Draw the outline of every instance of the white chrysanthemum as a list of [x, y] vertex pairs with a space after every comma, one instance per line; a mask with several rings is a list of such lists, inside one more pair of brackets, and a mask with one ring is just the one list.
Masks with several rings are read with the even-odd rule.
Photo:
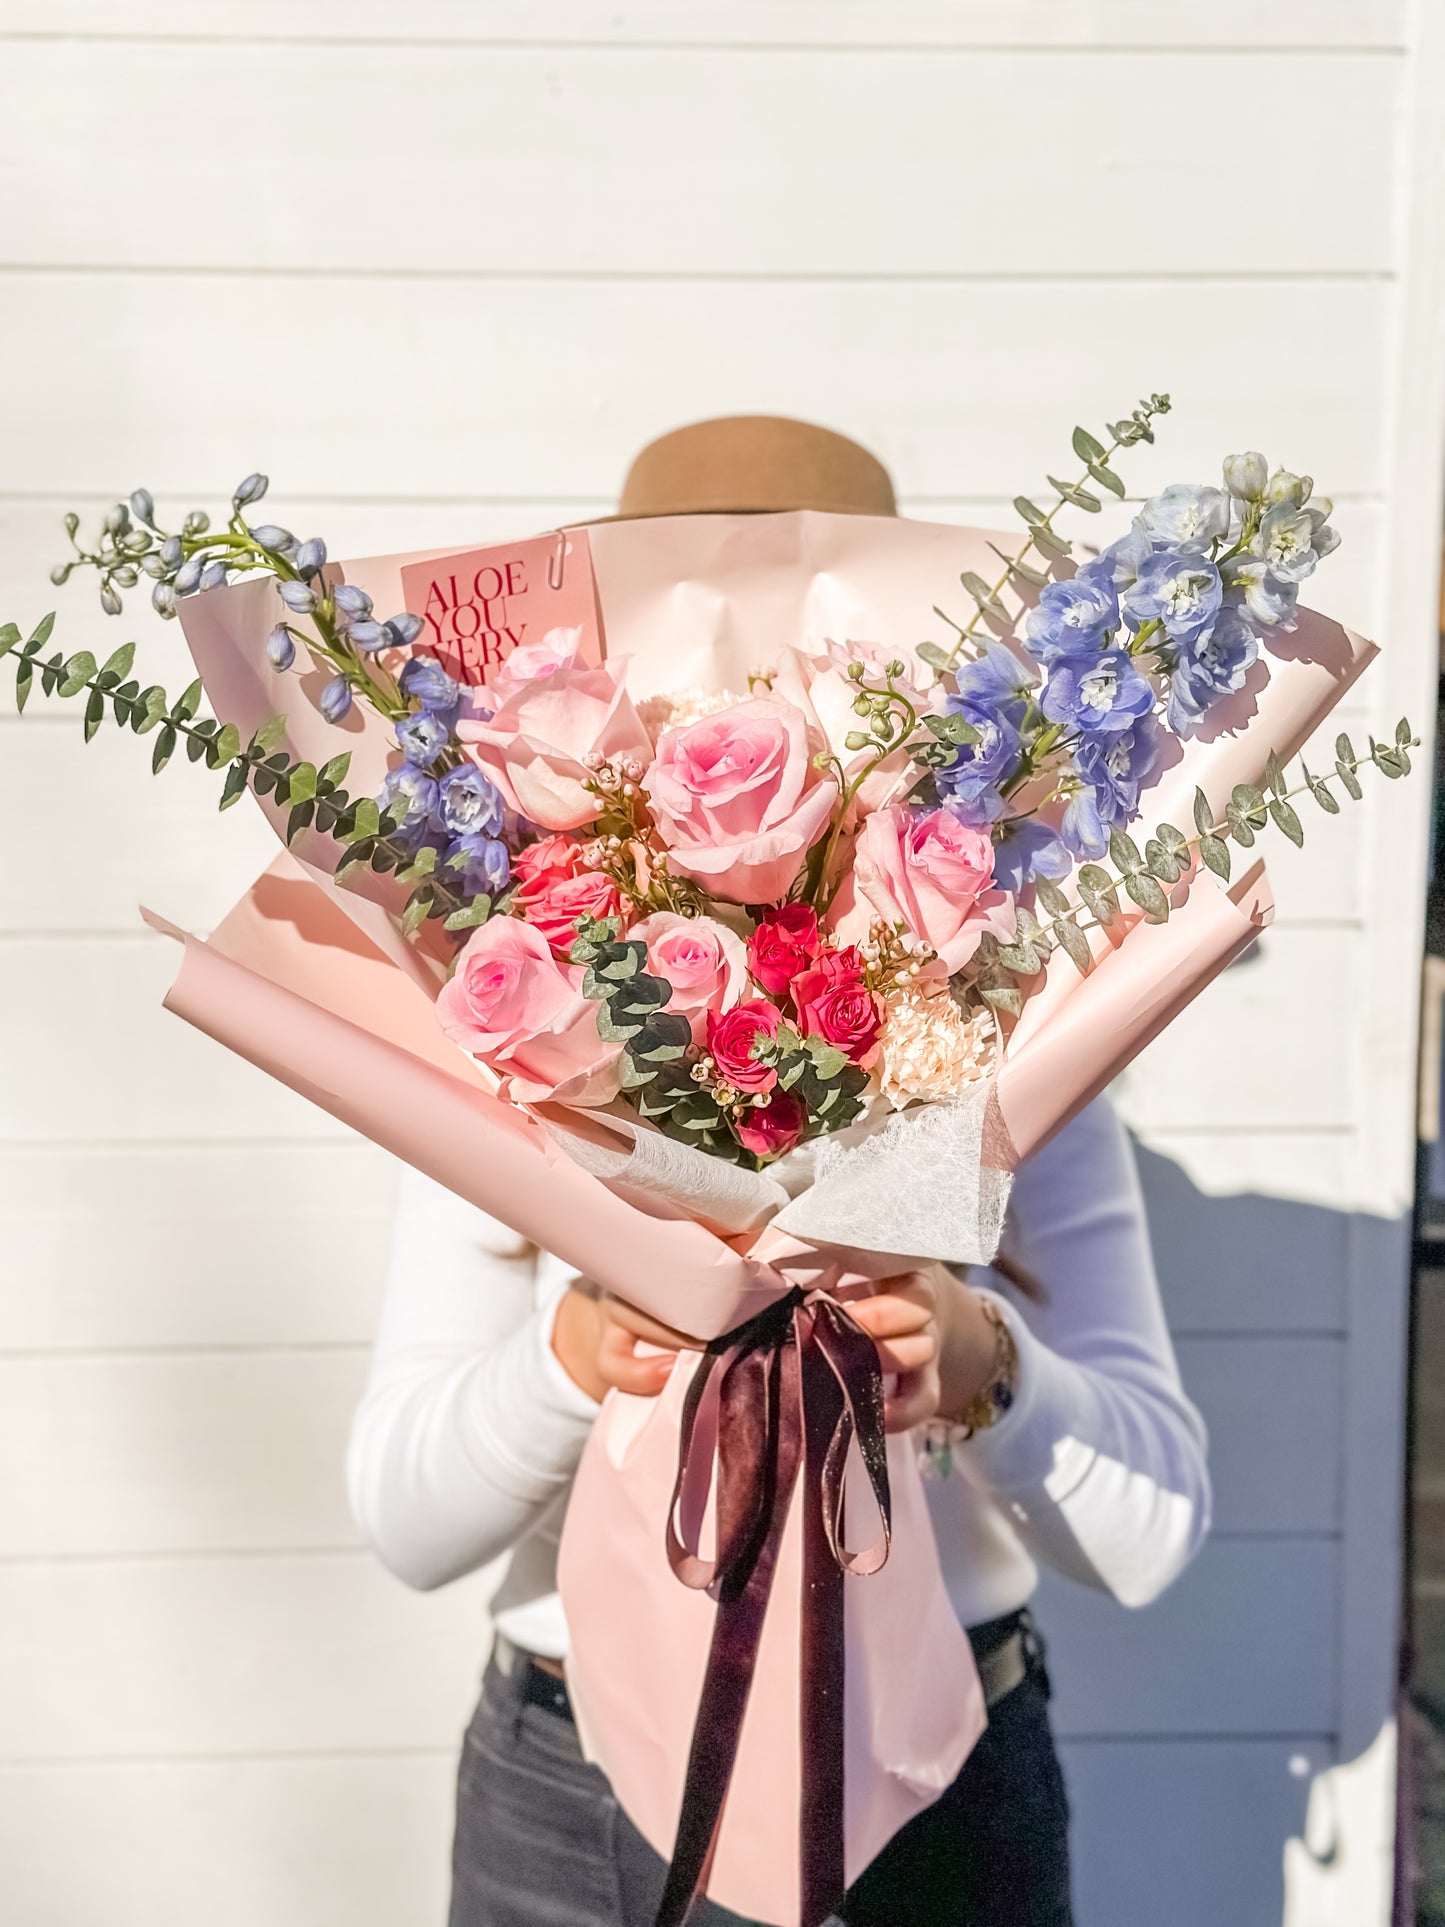
[[879, 1068], [881, 1092], [895, 1109], [917, 1100], [943, 1100], [990, 1075], [995, 1063], [996, 1028], [991, 1014], [984, 1009], [966, 1017], [946, 989], [927, 991], [913, 985], [889, 997]]
[[744, 699], [730, 692], [693, 687], [651, 696], [636, 704], [637, 712], [654, 746], [664, 730], [675, 727], [682, 727], [734, 706]]

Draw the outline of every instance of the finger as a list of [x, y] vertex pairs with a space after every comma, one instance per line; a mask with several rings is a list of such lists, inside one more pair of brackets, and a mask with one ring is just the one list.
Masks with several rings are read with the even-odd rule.
[[938, 1343], [936, 1333], [931, 1329], [923, 1332], [876, 1344], [881, 1367], [885, 1373], [911, 1374], [921, 1371], [935, 1364], [938, 1356]]
[[701, 1341], [656, 1319], [624, 1300], [609, 1295], [604, 1298], [603, 1305], [607, 1318], [640, 1340], [673, 1351], [702, 1349]]
[[874, 1339], [888, 1339], [919, 1331], [934, 1323], [936, 1312], [932, 1301], [922, 1302], [916, 1298], [890, 1294], [862, 1302], [850, 1307], [855, 1320]]
[[925, 1423], [936, 1414], [939, 1392], [937, 1372], [929, 1368], [919, 1372], [899, 1375], [894, 1391], [885, 1399], [885, 1428], [890, 1433], [906, 1431]]
[[597, 1361], [599, 1375], [606, 1384], [622, 1393], [643, 1397], [656, 1397], [666, 1386], [677, 1356], [675, 1351], [639, 1355], [636, 1349], [637, 1340], [620, 1326], [608, 1325], [599, 1344]]

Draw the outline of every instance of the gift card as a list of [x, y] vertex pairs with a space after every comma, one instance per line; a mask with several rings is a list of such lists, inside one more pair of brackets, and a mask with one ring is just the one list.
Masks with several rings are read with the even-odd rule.
[[586, 530], [572, 529], [441, 557], [403, 567], [401, 581], [406, 609], [423, 618], [426, 627], [414, 646], [416, 652], [433, 654], [457, 682], [479, 685], [516, 649], [541, 644], [553, 631], [579, 631], [578, 654], [583, 661], [595, 663], [602, 657], [592, 561]]

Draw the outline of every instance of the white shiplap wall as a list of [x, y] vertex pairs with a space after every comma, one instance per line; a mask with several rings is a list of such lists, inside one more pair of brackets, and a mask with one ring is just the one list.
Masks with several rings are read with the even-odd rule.
[[[673, 5], [485, 0], [0, 0], [0, 617], [39, 615], [59, 517], [144, 481], [167, 505], [216, 500], [253, 465], [272, 473], [278, 512], [354, 554], [539, 528], [607, 507], [631, 452], [656, 431], [711, 412], [775, 410], [834, 423], [881, 453], [914, 513], [997, 523], [1001, 501], [1057, 463], [1069, 431], [1164, 385], [1178, 410], [1129, 474], [1145, 490], [1251, 442], [1320, 476], [1348, 540], [1320, 584], [1325, 606], [1390, 645], [1351, 722], [1429, 706], [1440, 428], [1431, 111], [1445, 81], [1434, 9], [1393, 0], [1222, 0], [1207, 10], [1140, 0], [675, 0]], [[484, 1647], [482, 1592], [410, 1598], [359, 1550], [340, 1493], [339, 1460], [373, 1315], [393, 1175], [382, 1158], [158, 1010], [173, 957], [135, 925], [141, 896], [195, 926], [214, 920], [270, 852], [270, 834], [241, 810], [217, 820], [189, 767], [152, 786], [140, 759], [45, 712], [0, 720], [0, 989], [8, 1015], [0, 1097], [0, 1918], [19, 1927], [188, 1927], [200, 1905], [217, 1927], [383, 1927], [442, 1918], [451, 1759]], [[1417, 897], [1427, 794], [1422, 780], [1277, 860], [1278, 929], [1127, 1077], [1184, 1373], [1213, 1425], [1219, 1525], [1195, 1570], [1148, 1614], [1052, 1588], [1045, 1602], [1075, 1811], [1082, 1927], [1266, 1927], [1284, 1916], [1283, 1846], [1336, 1763], [1363, 1754], [1389, 1714]], [[1295, 1927], [1381, 1920], [1368, 1797], [1340, 1803], [1352, 1903], [1311, 1864], [1291, 1871]], [[71, 646], [141, 632], [161, 674], [178, 674], [178, 637], [154, 624], [104, 624], [81, 589], [60, 600]]]

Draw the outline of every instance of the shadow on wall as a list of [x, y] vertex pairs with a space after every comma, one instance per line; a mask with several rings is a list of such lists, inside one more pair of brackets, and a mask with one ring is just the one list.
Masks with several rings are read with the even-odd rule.
[[[1105, 1597], [1044, 1577], [1039, 1602], [1056, 1689], [1055, 1714], [1071, 1797], [1079, 1927], [1280, 1927], [1313, 1927], [1321, 1920], [1386, 1921], [1392, 1746], [1381, 1726], [1392, 1696], [1394, 1578], [1374, 1538], [1341, 1561], [1345, 1447], [1382, 1454], [1376, 1477], [1393, 1495], [1399, 1488], [1401, 1292], [1390, 1293], [1387, 1264], [1403, 1277], [1406, 1228], [1323, 1205], [1256, 1193], [1209, 1195], [1167, 1154], [1136, 1144], [1163, 1291], [1186, 1385], [1210, 1424], [1216, 1529], [1194, 1565], [1160, 1601], [1136, 1615]], [[1378, 1228], [1385, 1342], [1344, 1369], [1350, 1285]], [[1355, 1681], [1342, 1677], [1346, 1619], [1382, 1628]], [[1379, 1438], [1354, 1430], [1363, 1372], [1381, 1412]], [[1356, 1559], [1376, 1568], [1361, 1586]]]

